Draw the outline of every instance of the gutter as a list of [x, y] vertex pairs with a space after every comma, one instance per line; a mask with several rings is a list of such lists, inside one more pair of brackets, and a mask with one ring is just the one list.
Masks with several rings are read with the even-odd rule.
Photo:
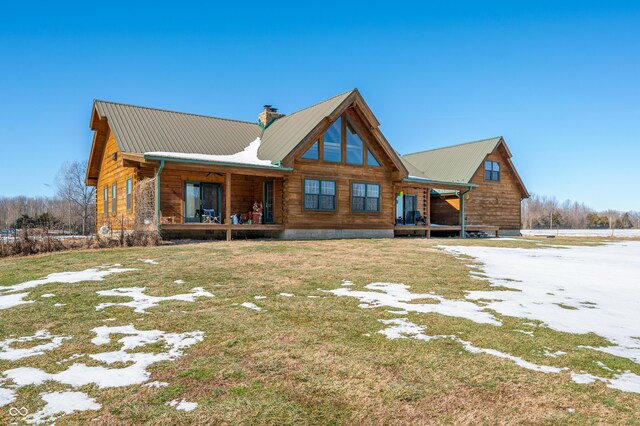
[[455, 182], [439, 181], [426, 178], [414, 177], [408, 177], [406, 178], [402, 178], [402, 181], [413, 182], [425, 183], [436, 184], [441, 184], [451, 186], [456, 186], [460, 187], [461, 186], [471, 188], [479, 187], [477, 184]]
[[272, 170], [277, 171], [292, 171], [295, 169], [288, 167], [283, 167], [279, 164], [277, 167], [269, 166], [256, 165], [241, 163], [237, 163], [213, 161], [192, 159], [183, 159], [170, 157], [150, 156], [145, 155], [144, 160], [160, 161], [162, 165], [166, 161], [172, 162], [198, 164], [219, 166], [234, 167], [241, 167], [248, 168]]

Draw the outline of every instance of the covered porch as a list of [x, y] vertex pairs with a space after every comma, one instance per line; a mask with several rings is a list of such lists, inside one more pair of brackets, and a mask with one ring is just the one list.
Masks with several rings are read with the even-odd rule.
[[[417, 235], [431, 238], [432, 233], [456, 233], [459, 238], [465, 238], [465, 234], [469, 232], [489, 232], [497, 234], [499, 228], [490, 226], [470, 225], [465, 224], [464, 200], [476, 185], [451, 182], [442, 182], [416, 177], [408, 177], [395, 187], [396, 198], [394, 234], [399, 235]], [[458, 207], [455, 211], [455, 215], [448, 215], [446, 223], [441, 223], [440, 203], [433, 203], [434, 196], [439, 190], [443, 190], [456, 197]]]
[[177, 238], [184, 237], [190, 238], [221, 237], [230, 240], [234, 234], [243, 233], [277, 233], [284, 230], [283, 188], [285, 176], [290, 169], [278, 167], [239, 165], [206, 161], [175, 159], [146, 156], [145, 161], [154, 163], [153, 172], [156, 188], [156, 224], [161, 235]]

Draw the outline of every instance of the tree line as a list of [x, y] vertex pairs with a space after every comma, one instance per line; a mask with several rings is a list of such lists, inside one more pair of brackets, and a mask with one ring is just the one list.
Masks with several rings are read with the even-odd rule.
[[611, 210], [597, 211], [579, 202], [568, 200], [560, 203], [555, 197], [533, 194], [527, 199], [522, 201], [522, 229], [555, 229], [559, 228], [568, 229], [628, 229], [633, 228], [640, 229], [640, 211], [623, 211]]
[[95, 188], [85, 185], [86, 166], [85, 162], [75, 162], [62, 164], [56, 177], [54, 185], [56, 192], [54, 197], [28, 197], [24, 196], [6, 197], [0, 197], [0, 229], [44, 228], [85, 235], [95, 232]]

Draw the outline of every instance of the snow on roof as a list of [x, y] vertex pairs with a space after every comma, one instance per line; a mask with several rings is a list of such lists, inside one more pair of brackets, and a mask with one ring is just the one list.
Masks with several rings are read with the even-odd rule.
[[193, 160], [242, 164], [262, 166], [273, 167], [279, 167], [279, 164], [274, 164], [269, 160], [263, 160], [259, 159], [257, 154], [262, 140], [258, 137], [243, 150], [234, 154], [228, 155], [213, 155], [190, 153], [164, 152], [163, 151], [149, 152], [145, 152], [145, 156], [166, 158], [188, 160]]

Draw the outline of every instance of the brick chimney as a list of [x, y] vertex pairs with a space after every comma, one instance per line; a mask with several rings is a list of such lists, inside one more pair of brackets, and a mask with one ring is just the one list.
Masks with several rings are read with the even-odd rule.
[[258, 117], [259, 119], [259, 124], [262, 128], [266, 128], [269, 125], [274, 121], [284, 116], [285, 114], [278, 113], [276, 108], [271, 105], [264, 105], [264, 111], [260, 113]]

